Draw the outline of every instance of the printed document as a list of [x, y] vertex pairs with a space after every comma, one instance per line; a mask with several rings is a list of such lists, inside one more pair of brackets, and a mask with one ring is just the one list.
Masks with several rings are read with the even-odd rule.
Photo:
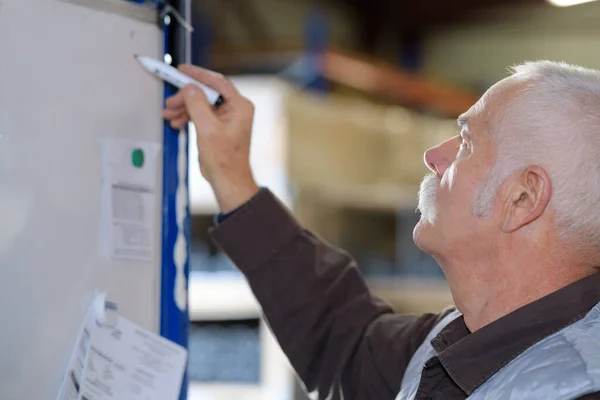
[[117, 139], [105, 139], [102, 144], [102, 178], [101, 243], [102, 253], [105, 258], [150, 261], [155, 255], [155, 233], [159, 227], [155, 226], [158, 218], [157, 200], [159, 196], [157, 191], [158, 171], [158, 157], [160, 144], [152, 142], [140, 142]]
[[178, 400], [187, 358], [187, 349], [143, 328], [118, 314], [110, 324], [98, 320], [97, 308], [90, 306], [87, 316], [81, 328], [77, 342], [66, 372], [57, 400]]

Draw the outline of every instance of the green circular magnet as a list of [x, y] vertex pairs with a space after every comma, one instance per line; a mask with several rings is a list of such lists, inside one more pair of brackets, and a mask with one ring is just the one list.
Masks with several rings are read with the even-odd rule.
[[144, 164], [144, 153], [142, 149], [137, 148], [132, 151], [131, 157], [132, 165], [138, 168], [142, 168]]

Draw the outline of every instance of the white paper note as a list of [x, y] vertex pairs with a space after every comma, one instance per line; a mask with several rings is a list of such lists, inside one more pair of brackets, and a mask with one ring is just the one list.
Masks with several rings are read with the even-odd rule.
[[158, 156], [160, 148], [159, 143], [149, 142], [142, 142], [114, 139], [105, 139], [102, 144], [102, 199], [101, 222], [101, 247], [104, 258], [151, 261], [155, 254], [153, 239], [156, 227], [157, 203]]
[[74, 351], [70, 359], [66, 374], [65, 374], [57, 400], [76, 400], [80, 399], [79, 395], [82, 381], [82, 377], [89, 350], [91, 334], [94, 330], [95, 320], [95, 311], [93, 307], [90, 307], [78, 335]]
[[143, 328], [121, 316], [117, 315], [112, 325], [99, 323], [94, 306], [90, 307], [60, 391], [57, 400], [178, 400], [184, 371], [187, 360], [187, 349], [172, 342]]

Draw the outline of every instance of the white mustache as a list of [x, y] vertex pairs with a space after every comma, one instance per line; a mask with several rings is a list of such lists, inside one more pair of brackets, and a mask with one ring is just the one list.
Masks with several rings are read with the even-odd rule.
[[418, 205], [417, 209], [421, 214], [422, 218], [432, 223], [436, 214], [435, 210], [436, 204], [437, 193], [441, 180], [437, 174], [429, 174], [424, 177], [421, 183], [418, 195]]

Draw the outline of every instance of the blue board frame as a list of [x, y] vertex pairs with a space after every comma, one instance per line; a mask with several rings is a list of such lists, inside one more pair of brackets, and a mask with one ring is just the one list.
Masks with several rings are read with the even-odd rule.
[[[181, 345], [187, 349], [190, 323], [188, 302], [190, 237], [190, 221], [188, 179], [188, 129], [173, 129], [167, 121], [163, 121], [163, 180], [162, 209], [162, 257], [160, 315], [160, 334], [166, 338]], [[186, 37], [181, 26], [172, 18], [162, 19], [164, 47], [163, 54], [170, 55], [174, 65], [187, 62], [186, 47]], [[187, 368], [186, 366], [179, 400], [187, 399], [188, 387]], [[177, 285], [181, 285], [182, 274], [177, 272], [182, 266], [185, 292], [184, 300], [181, 299], [181, 287], [179, 291], [180, 299], [177, 299]], [[176, 88], [165, 83], [164, 92], [164, 100], [176, 93]], [[169, 4], [185, 16], [185, 0]], [[183, 211], [178, 225], [177, 201], [184, 202], [184, 207], [179, 205]], [[180, 157], [184, 158], [185, 162], [181, 162]]]

